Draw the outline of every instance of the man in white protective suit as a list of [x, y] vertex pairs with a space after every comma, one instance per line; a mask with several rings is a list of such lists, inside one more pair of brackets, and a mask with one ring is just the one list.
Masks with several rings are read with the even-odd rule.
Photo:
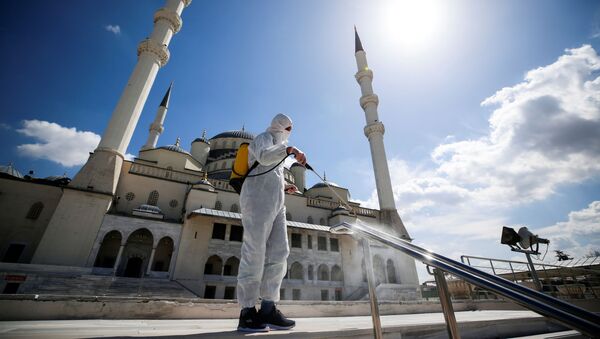
[[[289, 252], [286, 224], [286, 209], [284, 203], [284, 192], [293, 193], [298, 189], [292, 185], [285, 185], [284, 176], [284, 158], [292, 153], [300, 164], [306, 164], [306, 158], [303, 152], [286, 144], [292, 129], [292, 120], [284, 114], [277, 114], [266, 131], [258, 135], [249, 145], [249, 167], [257, 161], [259, 165], [248, 175], [266, 173], [252, 177], [247, 177], [241, 189], [240, 201], [244, 231], [241, 253], [241, 260], [238, 272], [237, 297], [241, 308], [238, 330], [245, 332], [265, 332], [271, 330], [289, 329], [295, 326], [295, 321], [288, 319], [276, 308], [275, 303], [279, 301], [280, 286], [287, 270], [287, 259]], [[257, 312], [255, 305], [260, 296], [261, 300], [261, 309]]]

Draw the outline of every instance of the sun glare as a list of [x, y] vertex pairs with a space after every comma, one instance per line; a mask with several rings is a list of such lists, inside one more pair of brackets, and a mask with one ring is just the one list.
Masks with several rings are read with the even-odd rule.
[[405, 50], [421, 50], [426, 48], [432, 44], [440, 30], [442, 17], [442, 2], [433, 0], [395, 0], [386, 2], [386, 6], [382, 6], [381, 22], [383, 31], [387, 41]]

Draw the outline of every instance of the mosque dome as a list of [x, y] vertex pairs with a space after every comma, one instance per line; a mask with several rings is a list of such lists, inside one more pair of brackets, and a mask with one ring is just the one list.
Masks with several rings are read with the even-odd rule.
[[180, 145], [180, 140], [178, 137], [177, 140], [175, 144], [173, 145], [168, 145], [159, 147], [159, 149], [163, 149], [180, 153], [191, 155], [191, 154], [183, 149]]
[[5, 166], [0, 166], [0, 173], [11, 176], [23, 179], [23, 176], [11, 163]]
[[211, 138], [212, 141], [212, 139], [223, 138], [240, 138], [244, 139], [253, 140], [255, 137], [255, 135], [244, 130], [236, 130], [234, 131], [226, 131], [218, 134]]
[[341, 187], [335, 183], [328, 181], [326, 181], [326, 185], [324, 182], [320, 182], [312, 186], [311, 189], [316, 188], [326, 188], [327, 186], [328, 183], [329, 186], [334, 187]]
[[51, 182], [56, 184], [65, 185], [69, 184], [71, 181], [72, 180], [65, 175], [67, 174], [60, 176], [50, 176], [43, 179], [46, 181]]

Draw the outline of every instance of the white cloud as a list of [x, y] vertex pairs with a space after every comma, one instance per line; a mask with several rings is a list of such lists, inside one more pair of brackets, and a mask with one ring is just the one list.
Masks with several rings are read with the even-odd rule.
[[557, 223], [551, 226], [537, 229], [535, 233], [539, 234], [540, 237], [549, 239], [551, 242], [551, 249], [562, 250], [575, 257], [580, 257], [586, 254], [592, 250], [600, 250], [600, 201], [594, 201], [587, 207], [581, 210], [570, 212], [567, 221]]
[[124, 160], [133, 161], [135, 159], [135, 155], [130, 153], [126, 153], [124, 157], [126, 159]]
[[116, 35], [120, 35], [121, 33], [121, 29], [119, 25], [108, 25], [104, 26], [104, 28], [105, 30], [111, 32]]
[[49, 160], [60, 164], [67, 167], [70, 167], [84, 164], [88, 157], [90, 152], [94, 150], [100, 141], [100, 136], [92, 132], [86, 131], [78, 131], [74, 128], [67, 128], [51, 122], [35, 120], [25, 120], [23, 123], [23, 128], [16, 130], [22, 134], [34, 138], [40, 141], [39, 143], [18, 145], [17, 148], [22, 154], [33, 158]]

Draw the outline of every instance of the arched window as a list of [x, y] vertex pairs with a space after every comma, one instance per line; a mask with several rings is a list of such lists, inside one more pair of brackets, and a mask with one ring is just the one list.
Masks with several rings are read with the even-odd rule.
[[30, 219], [35, 220], [39, 217], [42, 211], [44, 206], [42, 202], [35, 202], [30, 208], [26, 216], [26, 218]]
[[156, 206], [158, 201], [159, 196], [159, 192], [157, 190], [153, 190], [149, 195], [147, 202], [148, 205], [151, 205]]
[[169, 166], [166, 168], [165, 177], [167, 178], [171, 178], [172, 174], [172, 172], [171, 172], [173, 168], [171, 167], [173, 166]]
[[314, 279], [314, 269], [312, 265], [309, 265], [308, 268], [308, 279], [309, 281], [313, 281]]
[[391, 259], [388, 259], [386, 264], [387, 272], [388, 283], [392, 283], [393, 284], [397, 283], [397, 281], [394, 263], [393, 262]]
[[215, 255], [209, 257], [205, 265], [204, 274], [219, 275], [221, 275], [222, 269], [222, 260], [219, 256]]
[[327, 225], [325, 218], [320, 218], [320, 220], [319, 224], [322, 225]]
[[227, 163], [226, 161], [223, 161], [221, 167], [221, 169], [226, 169]]
[[329, 281], [329, 271], [328, 267], [324, 264], [321, 264], [318, 268], [318, 280], [323, 281]]
[[300, 262], [295, 262], [291, 265], [290, 272], [290, 279], [297, 279], [301, 280], [304, 278], [303, 275], [303, 269], [302, 264], [298, 263]]
[[314, 223], [313, 218], [312, 216], [308, 216], [307, 221], [307, 223], [312, 224]]
[[224, 149], [228, 148], [228, 141], [225, 140], [223, 143], [223, 147]]
[[239, 211], [239, 207], [238, 205], [234, 203], [234, 204], [231, 205], [230, 211], [236, 213], [240, 212]]
[[235, 257], [230, 257], [225, 263], [223, 274], [223, 275], [228, 276], [237, 276], [240, 262], [238, 258], [234, 256]]
[[291, 213], [287, 212], [286, 213], [286, 220], [291, 221], [292, 221], [292, 217]]
[[385, 268], [383, 259], [378, 255], [373, 256], [373, 268], [375, 281], [375, 285], [378, 285], [386, 282]]
[[222, 204], [221, 202], [217, 200], [215, 204], [215, 209], [218, 210], [222, 210]]
[[237, 142], [233, 141], [232, 146], [233, 149], [237, 149]]
[[331, 273], [331, 280], [334, 281], [341, 281], [343, 280], [343, 276], [342, 271], [340, 267], [336, 265], [335, 264], [332, 268]]
[[178, 203], [179, 202], [175, 199], [172, 199], [169, 204], [169, 206], [173, 208], [177, 207]]

